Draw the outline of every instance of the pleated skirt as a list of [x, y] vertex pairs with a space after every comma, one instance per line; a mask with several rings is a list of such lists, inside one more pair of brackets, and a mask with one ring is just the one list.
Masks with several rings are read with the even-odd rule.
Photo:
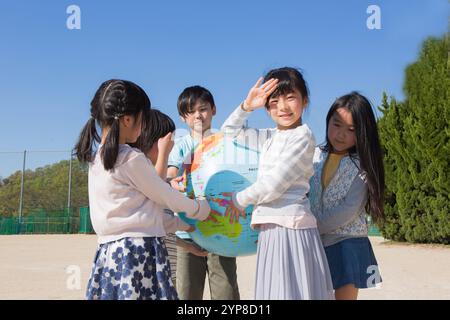
[[318, 230], [314, 228], [310, 229], [290, 229], [274, 224], [266, 224], [261, 226], [258, 242], [257, 255], [257, 265], [255, 287], [255, 299], [260, 300], [334, 300], [333, 287], [327, 260]]

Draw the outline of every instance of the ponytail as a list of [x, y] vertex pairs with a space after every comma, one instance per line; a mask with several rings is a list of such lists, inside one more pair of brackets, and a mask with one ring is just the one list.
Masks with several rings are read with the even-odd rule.
[[104, 166], [105, 170], [110, 170], [114, 168], [117, 159], [119, 148], [119, 137], [120, 131], [119, 124], [119, 120], [115, 119], [112, 124], [107, 136], [105, 142], [100, 151]]
[[93, 159], [93, 146], [95, 142], [100, 142], [100, 138], [97, 132], [95, 124], [95, 120], [92, 116], [87, 122], [83, 128], [79, 136], [78, 142], [76, 143], [75, 150], [75, 154], [80, 162], [83, 163], [91, 162]]
[[102, 129], [109, 128], [109, 131], [101, 148], [100, 154], [105, 170], [112, 170], [115, 165], [119, 151], [119, 143], [120, 129], [119, 120], [122, 116], [129, 115], [137, 118], [140, 113], [151, 108], [150, 100], [144, 90], [134, 83], [124, 80], [112, 79], [102, 83], [91, 102], [91, 117], [82, 130], [75, 148], [75, 153], [80, 162], [85, 163], [94, 161], [94, 143], [101, 141], [96, 129], [96, 122]]

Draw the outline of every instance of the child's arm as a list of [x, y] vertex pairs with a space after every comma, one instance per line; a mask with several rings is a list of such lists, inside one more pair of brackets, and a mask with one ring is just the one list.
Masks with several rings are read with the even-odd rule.
[[201, 248], [201, 247], [194, 243], [189, 243], [177, 237], [176, 240], [176, 245], [183, 248], [189, 252], [195, 255], [200, 257], [204, 257], [208, 256], [208, 251], [205, 250]]
[[242, 102], [231, 114], [225, 121], [222, 126], [221, 129], [226, 135], [232, 137], [236, 137], [242, 133], [243, 131], [244, 133], [244, 128], [245, 122], [249, 116], [250, 116], [251, 112], [244, 111], [242, 107], [243, 106]]
[[[170, 160], [168, 165], [172, 165], [167, 167], [167, 179], [171, 180], [170, 181], [170, 184], [172, 187], [174, 189], [181, 192], [185, 192], [185, 187], [179, 185], [179, 183], [183, 181], [183, 177], [182, 176], [178, 177], [179, 167], [183, 166], [182, 165], [182, 160], [180, 163], [179, 160], [175, 160], [173, 159], [177, 157], [172, 156], [173, 152], [170, 155]], [[177, 166], [173, 165], [176, 164]]]
[[184, 178], [178, 176], [179, 172], [182, 167], [185, 160], [185, 156], [182, 149], [179, 144], [175, 144], [170, 154], [168, 159], [167, 170], [167, 177], [170, 181], [172, 188], [181, 192], [185, 191], [185, 187], [178, 185]]
[[166, 213], [164, 213], [163, 218], [163, 223], [166, 233], [174, 233], [177, 231], [182, 231], [193, 232], [195, 229], [195, 227], [188, 224], [183, 221], [178, 217], [172, 214]]
[[158, 174], [161, 178], [161, 179], [166, 180], [167, 172], [168, 160], [170, 152], [172, 149], [174, 145], [174, 143], [172, 139], [172, 133], [168, 133], [165, 137], [159, 139], [157, 143], [158, 143], [158, 155], [157, 160], [155, 165], [155, 169]]
[[174, 166], [171, 166], [167, 168], [167, 178], [172, 178], [172, 179], [176, 177], [177, 177], [178, 171], [180, 169]]
[[238, 137], [238, 141], [243, 144], [247, 147], [253, 150], [261, 151], [265, 141], [269, 139], [271, 134], [270, 129], [265, 129], [245, 128], [245, 124], [246, 120], [251, 113], [242, 110], [242, 104], [236, 108], [226, 120], [222, 126], [221, 129], [225, 136], [233, 139]]
[[324, 211], [321, 215], [318, 215], [317, 222], [320, 234], [327, 234], [351, 222], [361, 211], [367, 203], [368, 196], [367, 185], [361, 177], [357, 174], [344, 200], [340, 205], [329, 210]]
[[243, 134], [248, 135], [248, 139], [257, 139], [257, 147], [259, 149], [268, 137], [268, 131], [263, 129], [245, 129], [245, 122], [251, 113], [253, 111], [264, 106], [268, 96], [276, 90], [278, 79], [271, 79], [260, 87], [259, 87], [262, 82], [262, 78], [260, 78], [254, 86], [250, 90], [247, 97], [244, 102], [240, 104], [226, 120], [220, 129], [226, 135], [233, 138], [237, 137]]
[[125, 181], [127, 181], [139, 191], [152, 200], [162, 206], [170, 209], [175, 212], [185, 212], [187, 216], [195, 219], [202, 220], [206, 219], [209, 215], [210, 209], [208, 202], [204, 200], [193, 201], [172, 188], [164, 181], [160, 178], [150, 161], [142, 154], [137, 153], [132, 158], [122, 165], [118, 171], [123, 177]]
[[[172, 133], [168, 133], [165, 137], [158, 139], [158, 155], [157, 160], [155, 165], [155, 169], [161, 179], [165, 180], [167, 172], [167, 166], [169, 154], [174, 144], [172, 138]], [[186, 223], [172, 213], [166, 213], [163, 217], [163, 222], [164, 228], [167, 233], [173, 233], [177, 231], [185, 231], [192, 232], [196, 228]]]
[[175, 143], [169, 154], [167, 166], [167, 178], [174, 178], [178, 176], [178, 172], [180, 168], [182, 168], [184, 160], [185, 160], [185, 156], [183, 152], [183, 148], [181, 147], [180, 140], [178, 140], [178, 143]]
[[258, 204], [267, 203], [277, 199], [291, 186], [293, 182], [303, 175], [306, 186], [313, 173], [313, 158], [315, 147], [315, 141], [310, 130], [306, 128], [303, 134], [294, 136], [284, 149], [283, 153], [279, 155], [278, 161], [276, 166], [270, 170], [259, 176], [256, 182], [242, 191], [235, 194], [233, 198], [233, 203], [241, 210], [252, 204]]

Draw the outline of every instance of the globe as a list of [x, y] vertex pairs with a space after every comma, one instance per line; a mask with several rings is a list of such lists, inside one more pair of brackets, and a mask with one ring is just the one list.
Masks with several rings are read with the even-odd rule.
[[236, 138], [231, 138], [221, 133], [217, 133], [206, 138], [198, 145], [190, 159], [184, 163], [186, 192], [189, 197], [205, 197], [209, 202], [211, 209], [211, 213], [216, 220], [199, 221], [187, 218], [183, 212], [178, 215], [186, 222], [196, 227], [194, 232], [190, 233], [192, 240], [200, 246], [208, 251], [222, 256], [233, 257], [249, 255], [256, 253], [258, 232], [250, 227], [253, 206], [246, 207], [246, 218], [240, 217], [239, 222], [230, 223], [229, 217], [225, 216], [225, 211], [231, 201], [231, 194], [242, 190], [256, 181], [257, 174], [259, 153], [256, 147], [252, 148], [249, 144]]

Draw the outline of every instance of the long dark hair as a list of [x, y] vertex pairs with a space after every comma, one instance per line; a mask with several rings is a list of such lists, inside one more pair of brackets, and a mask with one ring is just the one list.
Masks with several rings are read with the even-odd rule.
[[96, 123], [102, 128], [109, 127], [110, 129], [100, 153], [105, 170], [109, 170], [113, 169], [116, 162], [119, 149], [119, 135], [120, 131], [119, 118], [126, 115], [130, 116], [134, 116], [136, 120], [141, 112], [151, 107], [150, 99], [142, 88], [132, 82], [123, 80], [112, 79], [102, 83], [91, 102], [91, 117], [87, 122], [81, 132], [75, 147], [75, 153], [79, 161], [83, 163], [92, 162], [94, 157], [93, 144], [100, 142], [100, 138], [96, 129]]
[[143, 114], [142, 127], [141, 134], [137, 141], [130, 145], [139, 149], [145, 154], [149, 152], [152, 147], [154, 143], [157, 143], [159, 139], [176, 130], [175, 124], [171, 118], [167, 115], [160, 111], [156, 109], [152, 109], [150, 110], [146, 110]]
[[338, 108], [347, 108], [351, 113], [355, 130], [356, 142], [355, 146], [348, 150], [349, 154], [352, 159], [359, 158], [360, 168], [364, 173], [367, 182], [369, 198], [366, 208], [375, 223], [379, 223], [384, 217], [384, 173], [383, 156], [378, 133], [376, 120], [370, 103], [367, 98], [357, 92], [352, 92], [339, 98], [334, 102], [329, 111], [326, 118], [326, 144], [320, 148], [327, 152], [333, 152], [333, 148], [328, 138], [328, 127], [331, 118]]

